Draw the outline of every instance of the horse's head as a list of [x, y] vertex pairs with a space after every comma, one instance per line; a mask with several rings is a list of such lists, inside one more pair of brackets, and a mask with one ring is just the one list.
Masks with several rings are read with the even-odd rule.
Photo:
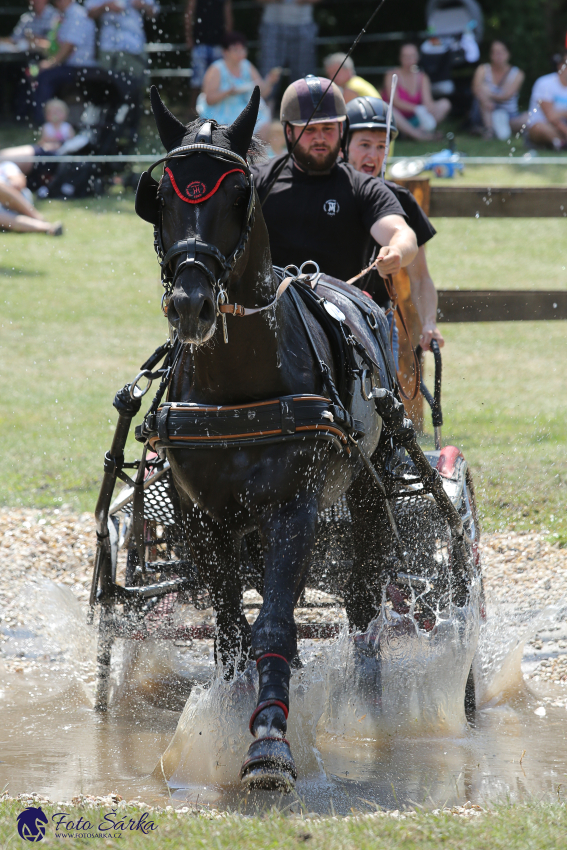
[[149, 172], [142, 174], [136, 197], [136, 212], [144, 219], [154, 224], [158, 251], [165, 272], [167, 316], [183, 343], [201, 344], [211, 338], [216, 328], [218, 299], [224, 297], [230, 277], [243, 271], [246, 261], [246, 244], [254, 213], [254, 189], [246, 159], [250, 148], [260, 100], [259, 88], [255, 89], [247, 106], [231, 126], [218, 126], [216, 122], [199, 120], [185, 126], [165, 107], [156, 88], [151, 89], [152, 107], [160, 137], [168, 153], [164, 161], [164, 173], [158, 185]]

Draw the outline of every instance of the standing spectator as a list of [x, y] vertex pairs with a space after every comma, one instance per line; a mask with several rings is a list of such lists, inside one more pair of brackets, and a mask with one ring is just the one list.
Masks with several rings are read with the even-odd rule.
[[35, 96], [34, 116], [37, 126], [42, 123], [44, 107], [47, 101], [53, 98], [64, 84], [77, 82], [85, 68], [96, 66], [95, 53], [95, 24], [88, 16], [84, 8], [72, 0], [54, 0], [54, 4], [63, 17], [57, 33], [57, 50], [53, 56], [41, 61]]
[[546, 75], [535, 81], [531, 96], [529, 110], [528, 135], [532, 143], [550, 146], [557, 150], [567, 149], [567, 49], [562, 54], [558, 54], [555, 58], [557, 63], [557, 72]]
[[26, 41], [28, 48], [37, 48], [41, 50], [47, 50], [49, 46], [49, 35], [57, 26], [60, 16], [57, 10], [50, 5], [47, 0], [30, 0], [30, 10], [22, 15], [12, 33], [8, 38], [0, 39], [0, 42], [10, 42], [15, 44]]
[[264, 78], [274, 66], [289, 69], [290, 80], [297, 80], [315, 71], [316, 64], [315, 45], [318, 29], [313, 19], [313, 5], [321, 0], [258, 0], [265, 6], [259, 31], [261, 48], [260, 59], [260, 72]]
[[431, 84], [428, 76], [418, 68], [419, 52], [414, 44], [407, 43], [401, 46], [399, 58], [400, 66], [386, 74], [383, 96], [389, 102], [393, 75], [398, 74], [398, 84], [394, 100], [394, 114], [399, 131], [411, 139], [431, 141], [435, 138], [434, 131], [436, 127], [448, 114], [451, 108], [451, 102], [446, 98], [434, 100], [431, 91]]
[[[12, 33], [9, 37], [0, 39], [0, 43], [5, 43], [9, 45], [17, 45], [22, 50], [47, 55], [55, 38], [55, 34], [60, 18], [58, 11], [45, 0], [30, 0], [30, 10], [22, 15]], [[32, 99], [32, 77], [29, 70], [30, 56], [28, 55], [2, 69], [4, 80], [6, 76], [12, 77], [14, 84], [14, 112], [18, 120], [23, 120], [28, 116]]]
[[185, 15], [185, 37], [187, 45], [192, 50], [192, 72], [190, 94], [190, 107], [192, 114], [196, 114], [196, 102], [202, 87], [206, 71], [211, 64], [222, 57], [222, 51], [221, 42], [226, 32], [232, 32], [233, 26], [232, 4], [230, 0], [188, 0]]
[[495, 135], [502, 140], [508, 139], [512, 132], [519, 132], [526, 121], [528, 114], [519, 114], [518, 97], [525, 75], [519, 68], [510, 64], [510, 54], [505, 44], [497, 40], [490, 45], [490, 62], [478, 66], [473, 77], [472, 88], [475, 98], [472, 113], [473, 126], [480, 126], [484, 138], [491, 138]]
[[[359, 76], [357, 76], [352, 58], [343, 53], [334, 53], [324, 58], [324, 67], [326, 76], [334, 81], [341, 88], [346, 103], [358, 97], [364, 96], [380, 98], [380, 94], [374, 86], [366, 80]], [[344, 61], [343, 65], [335, 78], [335, 74]]]
[[155, 0], [86, 0], [85, 7], [89, 17], [99, 23], [99, 63], [101, 67], [116, 74], [125, 75], [135, 80], [138, 87], [142, 84], [147, 63], [146, 44], [143, 17], [154, 18], [159, 10], [159, 3]]
[[[268, 97], [280, 77], [280, 69], [273, 68], [264, 80], [247, 58], [247, 44], [245, 36], [238, 32], [226, 33], [223, 39], [222, 58], [213, 62], [206, 72], [203, 84], [203, 91], [197, 102], [197, 111], [202, 117], [215, 120], [220, 124], [232, 124], [247, 104], [255, 86], [259, 85], [262, 98]], [[268, 133], [271, 114], [264, 100], [261, 100], [256, 127], [259, 134], [264, 127], [264, 136]]]

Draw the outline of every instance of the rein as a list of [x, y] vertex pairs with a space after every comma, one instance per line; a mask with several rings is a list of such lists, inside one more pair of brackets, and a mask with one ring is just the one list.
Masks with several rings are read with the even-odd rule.
[[[421, 379], [421, 367], [419, 358], [413, 345], [401, 307], [398, 302], [398, 295], [394, 284], [392, 275], [387, 275], [383, 280], [389, 298], [392, 304], [392, 311], [398, 315], [402, 326], [411, 347], [414, 363], [414, 387], [411, 395], [406, 394], [399, 377], [399, 372], [397, 372], [398, 382], [400, 392], [403, 398], [408, 401], [413, 401], [417, 396], [420, 389]], [[353, 284], [373, 269], [376, 269], [380, 258], [378, 257], [369, 266], [347, 281], [348, 284]], [[394, 325], [390, 330], [390, 345], [392, 348]]]

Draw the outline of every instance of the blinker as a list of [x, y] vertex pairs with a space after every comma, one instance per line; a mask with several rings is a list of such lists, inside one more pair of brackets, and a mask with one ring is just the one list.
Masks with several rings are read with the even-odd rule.
[[158, 205], [157, 201], [158, 185], [157, 181], [152, 177], [150, 172], [143, 172], [140, 178], [136, 192], [135, 199], [135, 210], [138, 216], [149, 223], [156, 225], [158, 224]]

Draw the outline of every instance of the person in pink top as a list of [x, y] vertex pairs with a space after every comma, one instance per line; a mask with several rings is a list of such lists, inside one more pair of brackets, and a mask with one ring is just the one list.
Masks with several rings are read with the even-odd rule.
[[434, 140], [436, 127], [448, 114], [451, 108], [451, 103], [447, 98], [433, 99], [429, 77], [418, 68], [419, 54], [418, 48], [413, 44], [403, 44], [400, 50], [400, 66], [389, 72], [385, 76], [383, 98], [389, 103], [393, 75], [397, 73], [398, 81], [393, 110], [398, 128], [403, 135], [416, 140]]

